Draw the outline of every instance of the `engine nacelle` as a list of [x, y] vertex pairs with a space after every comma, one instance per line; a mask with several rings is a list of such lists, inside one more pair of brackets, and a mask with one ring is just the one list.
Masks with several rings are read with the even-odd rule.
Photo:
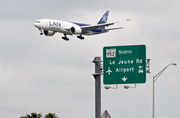
[[81, 34], [82, 33], [82, 29], [80, 27], [76, 26], [77, 27], [71, 27], [70, 32], [73, 34]]
[[44, 30], [44, 34], [47, 36], [52, 36], [56, 33], [53, 31], [52, 31]]

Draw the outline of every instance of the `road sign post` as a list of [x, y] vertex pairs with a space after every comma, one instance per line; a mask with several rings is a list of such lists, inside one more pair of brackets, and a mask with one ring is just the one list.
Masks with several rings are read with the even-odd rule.
[[93, 74], [93, 75], [95, 79], [95, 118], [101, 118], [101, 58], [99, 57], [95, 57], [95, 60], [94, 58], [93, 63], [95, 63], [95, 74]]
[[104, 47], [103, 50], [103, 80], [104, 84], [128, 84], [145, 83], [146, 81], [146, 46], [144, 45], [131, 45], [129, 46], [118, 46]]

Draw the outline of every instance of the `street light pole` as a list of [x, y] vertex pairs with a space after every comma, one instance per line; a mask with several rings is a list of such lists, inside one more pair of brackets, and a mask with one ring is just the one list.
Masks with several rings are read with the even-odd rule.
[[156, 118], [154, 117], [155, 111], [155, 94], [154, 96], [155, 90], [155, 82], [159, 77], [166, 69], [168, 66], [172, 65], [176, 66], [178, 64], [174, 63], [170, 63], [172, 64], [168, 64], [164, 69], [160, 71], [157, 75], [153, 76], [153, 118]]
[[153, 76], [153, 118], [154, 118], [155, 110], [154, 112], [155, 108], [154, 109], [155, 105], [154, 104], [155, 104], [154, 97], [154, 91], [155, 87], [154, 89], [154, 84], [155, 80], [154, 82], [155, 77]]

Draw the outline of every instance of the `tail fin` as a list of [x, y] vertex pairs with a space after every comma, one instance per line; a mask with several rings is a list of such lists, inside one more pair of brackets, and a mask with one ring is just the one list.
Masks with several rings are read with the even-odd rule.
[[108, 18], [109, 11], [107, 10], [98, 23], [98, 24], [102, 24], [107, 22], [107, 18]]

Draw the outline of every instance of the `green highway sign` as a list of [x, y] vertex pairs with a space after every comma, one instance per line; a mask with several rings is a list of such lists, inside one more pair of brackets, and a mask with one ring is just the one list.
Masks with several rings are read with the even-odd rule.
[[146, 81], [146, 46], [144, 45], [131, 45], [129, 46], [118, 46], [104, 47], [103, 50], [103, 80], [104, 84], [128, 84], [145, 83]]

